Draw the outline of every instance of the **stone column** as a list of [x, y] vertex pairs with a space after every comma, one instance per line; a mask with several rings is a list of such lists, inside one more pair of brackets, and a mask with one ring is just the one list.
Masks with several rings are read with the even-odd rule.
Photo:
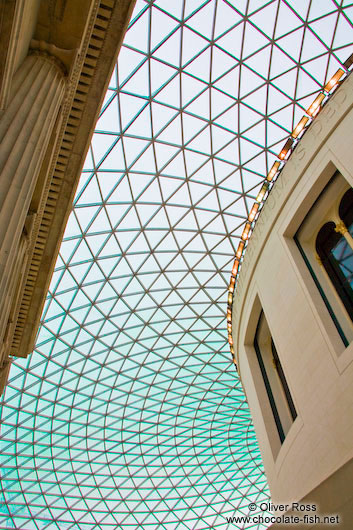
[[6, 339], [10, 309], [23, 268], [28, 242], [25, 226], [27, 216], [32, 214], [29, 209], [37, 178], [59, 110], [65, 92], [65, 69], [57, 59], [45, 51], [37, 51], [26, 57], [13, 79], [10, 101], [0, 120], [0, 310], [0, 370], [9, 360], [3, 358], [3, 344]]

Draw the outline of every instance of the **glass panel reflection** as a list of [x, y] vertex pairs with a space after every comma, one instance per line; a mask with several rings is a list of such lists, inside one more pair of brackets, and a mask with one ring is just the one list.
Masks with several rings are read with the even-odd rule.
[[115, 528], [174, 529], [226, 528], [226, 516], [249, 514], [249, 503], [267, 501], [269, 494], [248, 408], [237, 376], [232, 367], [227, 340], [225, 312], [230, 271], [247, 216], [282, 145], [317, 93], [351, 52], [351, 8], [329, 0], [318, 9], [318, 2], [222, 0], [147, 1], [139, 0], [107, 92], [85, 164], [46, 301], [35, 353], [26, 360], [15, 360], [2, 404], [2, 472], [3, 506], [0, 517], [0, 527], [29, 530], [38, 529], [110, 530]]

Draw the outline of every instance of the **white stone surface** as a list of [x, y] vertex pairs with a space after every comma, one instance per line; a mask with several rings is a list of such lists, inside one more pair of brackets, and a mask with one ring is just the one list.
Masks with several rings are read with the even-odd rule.
[[[353, 458], [353, 343], [345, 348], [295, 243], [293, 237], [308, 211], [335, 171], [339, 170], [348, 183], [353, 184], [353, 109], [353, 79], [351, 75], [337, 91], [308, 130], [283, 170], [266, 203], [249, 243], [243, 264], [233, 306], [233, 334], [241, 378], [249, 403], [272, 495], [274, 501], [284, 503], [302, 499]], [[255, 355], [253, 344], [255, 329], [261, 305], [264, 311], [277, 348], [298, 415], [281, 447]], [[339, 497], [339, 489], [333, 493]]]

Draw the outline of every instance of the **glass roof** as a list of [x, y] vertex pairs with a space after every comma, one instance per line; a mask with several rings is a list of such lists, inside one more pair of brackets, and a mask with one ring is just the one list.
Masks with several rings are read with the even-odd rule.
[[[269, 494], [248, 408], [227, 345], [226, 318], [227, 288], [235, 252], [247, 216], [263, 180], [285, 140], [321, 87], [351, 53], [353, 2], [326, 0], [168, 0], [138, 1], [101, 112], [84, 167], [44, 309], [35, 352], [27, 360], [15, 359], [2, 403], [2, 504], [0, 518], [1, 528], [98, 530], [129, 529], [228, 529], [227, 516], [264, 513], [249, 511], [249, 503], [267, 501]], [[243, 528], [267, 528], [249, 521]]]

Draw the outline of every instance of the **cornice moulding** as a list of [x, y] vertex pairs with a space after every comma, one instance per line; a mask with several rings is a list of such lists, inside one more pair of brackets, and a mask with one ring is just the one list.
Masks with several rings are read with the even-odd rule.
[[17, 309], [17, 318], [12, 341], [8, 354], [25, 358], [33, 349], [42, 310], [68, 217], [71, 210], [73, 199], [100, 107], [136, 0], [102, 0], [93, 2], [90, 11], [90, 18], [87, 22], [79, 53], [75, 50], [63, 50], [51, 44], [32, 41], [32, 45], [38, 49], [40, 53], [48, 53], [62, 62], [69, 73], [64, 101], [51, 138], [46, 156], [39, 175], [37, 187], [32, 201], [31, 212], [36, 214], [30, 236], [29, 265], [25, 273], [26, 278]]

